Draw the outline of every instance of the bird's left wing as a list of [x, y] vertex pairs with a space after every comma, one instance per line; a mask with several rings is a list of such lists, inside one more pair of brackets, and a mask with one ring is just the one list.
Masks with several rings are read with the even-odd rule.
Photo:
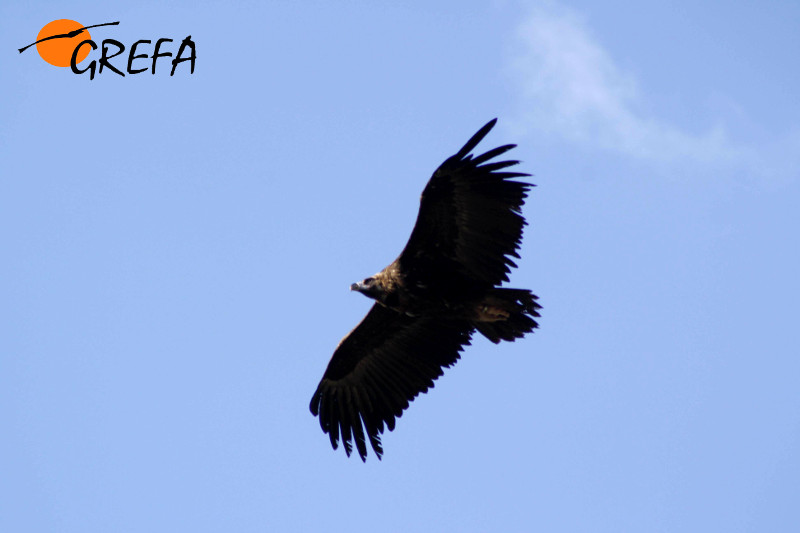
[[376, 303], [360, 324], [340, 342], [310, 403], [310, 411], [319, 418], [322, 430], [329, 435], [332, 446], [336, 449], [341, 436], [348, 457], [352, 451], [353, 439], [362, 461], [367, 459], [366, 437], [368, 438], [376, 455], [380, 458], [383, 452], [380, 438], [385, 426], [391, 431], [395, 426], [395, 421], [418, 394], [432, 388], [434, 380], [443, 374], [443, 367], [449, 367], [459, 359], [462, 348], [469, 344], [472, 328], [470, 324], [463, 321], [421, 317], [415, 318], [395, 312]]
[[408, 284], [421, 287], [447, 287], [453, 284], [451, 291], [461, 289], [465, 280], [487, 288], [509, 280], [507, 275], [515, 264], [512, 258], [517, 258], [525, 221], [520, 211], [531, 185], [513, 180], [529, 174], [511, 171], [507, 168], [518, 164], [517, 160], [491, 161], [515, 147], [511, 144], [498, 147], [475, 157], [470, 153], [495, 125], [496, 118], [481, 128], [457, 153], [446, 160], [434, 173], [422, 193], [418, 217], [408, 242], [399, 257], [398, 262]]

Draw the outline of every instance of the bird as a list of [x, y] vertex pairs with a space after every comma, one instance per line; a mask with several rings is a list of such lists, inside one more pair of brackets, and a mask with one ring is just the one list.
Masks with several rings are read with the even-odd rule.
[[501, 287], [518, 258], [525, 221], [521, 210], [532, 184], [515, 180], [531, 175], [508, 170], [520, 161], [494, 159], [517, 146], [509, 143], [473, 157], [472, 151], [497, 123], [496, 117], [477, 131], [456, 154], [446, 159], [433, 173], [422, 193], [418, 215], [409, 239], [399, 256], [383, 270], [349, 287], [376, 301], [361, 322], [339, 342], [309, 405], [336, 451], [341, 440], [348, 458], [355, 447], [362, 461], [367, 462], [367, 439], [379, 461], [383, 455], [381, 436], [385, 429], [393, 431], [400, 416], [420, 393], [426, 393], [447, 368], [456, 363], [476, 330], [491, 342], [514, 341], [537, 328], [541, 307], [531, 290]]

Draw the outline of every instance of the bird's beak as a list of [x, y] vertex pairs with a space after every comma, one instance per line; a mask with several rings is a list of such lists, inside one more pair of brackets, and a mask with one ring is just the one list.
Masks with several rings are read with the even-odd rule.
[[356, 283], [354, 283], [350, 286], [350, 290], [359, 292], [371, 298], [375, 297], [371, 295], [376, 291], [374, 291], [373, 278], [366, 278], [366, 279]]
[[360, 283], [355, 283], [351, 284], [350, 289], [352, 291], [360, 291], [363, 287], [362, 283], [358, 282]]

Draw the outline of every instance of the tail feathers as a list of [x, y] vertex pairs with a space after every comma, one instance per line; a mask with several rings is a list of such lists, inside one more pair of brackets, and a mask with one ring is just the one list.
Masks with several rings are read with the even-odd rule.
[[525, 289], [498, 288], [493, 291], [487, 300], [491, 305], [496, 306], [508, 314], [507, 318], [491, 321], [475, 321], [474, 325], [478, 331], [493, 343], [498, 343], [502, 340], [511, 341], [522, 337], [527, 333], [538, 327], [538, 323], [533, 319], [540, 316], [538, 310], [542, 308], [537, 302], [537, 296]]

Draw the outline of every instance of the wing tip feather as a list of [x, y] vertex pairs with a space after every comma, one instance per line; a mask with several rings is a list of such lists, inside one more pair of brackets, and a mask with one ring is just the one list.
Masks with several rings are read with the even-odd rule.
[[477, 131], [457, 153], [455, 157], [457, 159], [463, 159], [477, 146], [495, 125], [497, 122], [497, 118], [493, 118]]

